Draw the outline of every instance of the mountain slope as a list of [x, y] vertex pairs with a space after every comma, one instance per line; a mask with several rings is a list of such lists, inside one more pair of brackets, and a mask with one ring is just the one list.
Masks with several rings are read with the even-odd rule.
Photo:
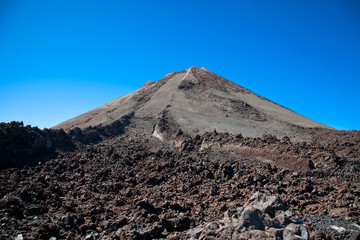
[[253, 92], [234, 83], [204, 68], [191, 67], [187, 70], [179, 72], [174, 72], [155, 82], [149, 82], [137, 90], [125, 96], [121, 97], [102, 106], [58, 125], [53, 128], [68, 130], [76, 127], [85, 128], [91, 126], [111, 124], [125, 115], [134, 112], [133, 127], [137, 128], [136, 133], [147, 134], [152, 134], [159, 118], [166, 117], [168, 127], [175, 130], [179, 128], [187, 134], [192, 135], [201, 134], [215, 129], [219, 132], [228, 132], [234, 134], [240, 133], [245, 136], [258, 137], [264, 134], [270, 134], [280, 137], [287, 135], [295, 140], [305, 140], [309, 138], [303, 128], [331, 128], [307, 118], [258, 95]]
[[[193, 67], [185, 71], [170, 74], [156, 82], [149, 82], [136, 91], [59, 125], [60, 130], [31, 128], [20, 122], [0, 123], [0, 223], [0, 239], [232, 239], [359, 239], [360, 193], [360, 132], [332, 130], [254, 93], [207, 70]], [[302, 139], [310, 139], [315, 141], [302, 143]], [[261, 137], [252, 138], [243, 136], [257, 136], [268, 133]], [[268, 134], [290, 137], [279, 138]]]

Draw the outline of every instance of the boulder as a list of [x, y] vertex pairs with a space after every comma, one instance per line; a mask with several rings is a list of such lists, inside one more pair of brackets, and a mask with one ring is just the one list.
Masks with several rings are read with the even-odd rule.
[[235, 210], [227, 210], [224, 215], [223, 219], [216, 221], [209, 222], [197, 227], [196, 230], [190, 229], [187, 233], [187, 239], [209, 239], [213, 238], [220, 239], [290, 239], [304, 240], [309, 239], [309, 235], [307, 229], [300, 218], [288, 210], [286, 208], [283, 202], [276, 196], [269, 196], [259, 192], [252, 195], [243, 207], [238, 208]]

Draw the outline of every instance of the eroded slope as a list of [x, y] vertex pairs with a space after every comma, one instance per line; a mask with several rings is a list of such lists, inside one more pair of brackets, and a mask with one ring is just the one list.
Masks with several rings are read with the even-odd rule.
[[151, 135], [159, 118], [165, 110], [172, 121], [170, 125], [177, 126], [190, 135], [194, 136], [215, 129], [220, 132], [228, 132], [234, 134], [240, 133], [250, 137], [259, 137], [265, 134], [271, 134], [280, 137], [287, 136], [295, 140], [310, 140], [311, 136], [307, 132], [307, 128], [324, 128], [329, 129], [329, 127], [311, 120], [254, 93], [204, 68], [192, 67], [186, 71], [170, 73], [164, 78], [158, 81], [148, 83], [138, 90], [89, 112], [54, 127], [56, 129], [62, 128], [67, 131], [76, 127], [85, 128], [90, 126], [105, 125], [110, 124], [131, 112], [135, 112], [133, 120], [134, 126], [140, 126], [137, 133]]

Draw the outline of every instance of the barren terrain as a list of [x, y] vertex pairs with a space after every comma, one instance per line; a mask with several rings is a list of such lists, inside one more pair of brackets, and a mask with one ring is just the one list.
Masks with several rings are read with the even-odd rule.
[[[343, 132], [328, 130], [322, 138], [328, 143], [310, 142], [291, 142], [288, 138], [280, 139], [269, 135], [262, 138], [245, 138], [240, 135], [234, 136], [228, 134], [213, 132], [193, 137], [183, 137], [178, 132], [178, 138], [183, 140], [181, 146], [177, 148], [154, 137], [121, 135], [103, 140], [96, 144], [79, 144], [76, 150], [60, 153], [55, 157], [44, 162], [39, 155], [35, 157], [39, 162], [30, 161], [33, 165], [14, 168], [9, 168], [1, 170], [0, 189], [1, 205], [0, 218], [2, 226], [0, 233], [3, 239], [14, 238], [20, 234], [26, 239], [48, 239], [53, 236], [59, 239], [106, 239], [140, 239], [163, 238], [176, 239], [185, 238], [188, 230], [210, 221], [223, 218], [225, 212], [242, 206], [254, 192], [259, 192], [279, 197], [285, 203], [286, 207], [304, 221], [312, 239], [330, 238], [335, 239], [357, 239], [360, 231], [358, 227], [359, 222], [360, 166], [359, 161], [360, 137], [359, 132]], [[341, 139], [333, 139], [332, 134], [343, 135]], [[337, 231], [331, 226], [343, 227], [345, 231]], [[16, 126], [20, 129], [31, 132], [31, 128]], [[16, 127], [4, 125], [2, 131]]]
[[18, 122], [0, 123], [0, 239], [232, 239], [360, 239], [360, 131], [338, 131], [304, 117], [227, 80], [207, 70], [193, 67], [185, 71], [170, 74], [156, 82], [149, 82], [137, 91], [50, 129], [41, 130]]

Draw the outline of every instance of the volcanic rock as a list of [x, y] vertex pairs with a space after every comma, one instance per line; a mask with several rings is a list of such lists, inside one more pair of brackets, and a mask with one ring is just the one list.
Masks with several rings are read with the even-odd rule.
[[305, 239], [309, 239], [309, 235], [305, 226], [300, 218], [288, 210], [286, 208], [283, 202], [277, 196], [270, 196], [257, 192], [245, 203], [244, 207], [240, 207], [234, 210], [227, 210], [223, 219], [206, 223], [194, 229], [189, 230], [187, 233], [187, 238], [196, 239], [296, 239], [300, 240]]
[[171, 73], [159, 81], [147, 83], [137, 91], [50, 129], [42, 130], [16, 122], [0, 124], [0, 239], [183, 239], [187, 237], [198, 239], [329, 239], [359, 239], [360, 209], [360, 131], [338, 131], [299, 115], [217, 75], [207, 70], [193, 67], [185, 71]]

